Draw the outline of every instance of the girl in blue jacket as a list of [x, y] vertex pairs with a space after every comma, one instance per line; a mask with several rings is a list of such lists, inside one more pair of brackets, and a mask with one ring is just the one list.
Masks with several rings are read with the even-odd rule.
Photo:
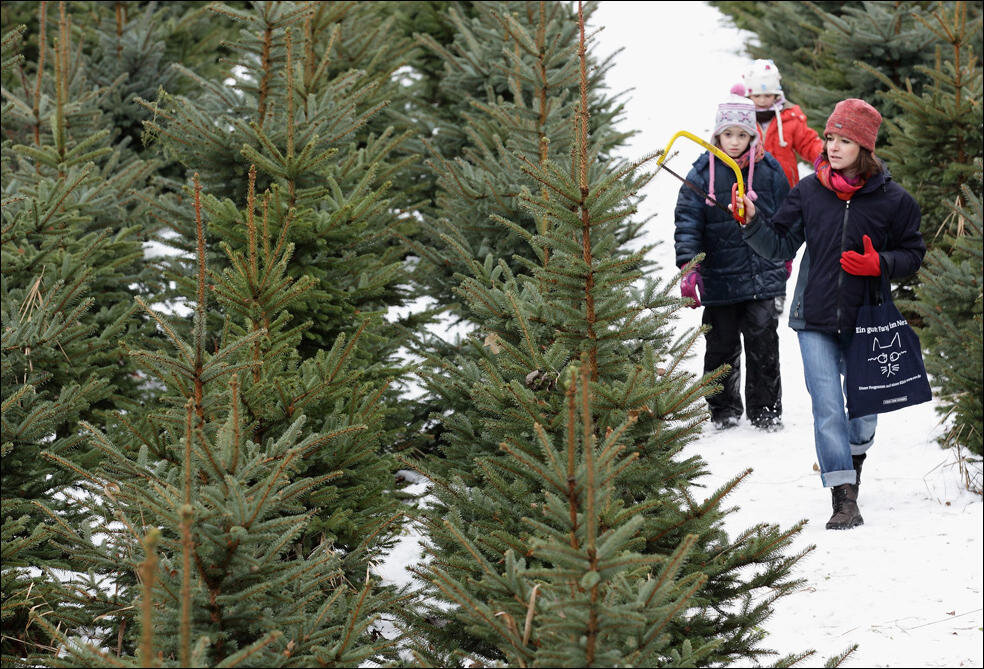
[[917, 272], [926, 250], [920, 231], [920, 210], [913, 197], [894, 181], [873, 152], [881, 116], [875, 108], [858, 98], [839, 101], [825, 126], [824, 149], [815, 164], [816, 173], [798, 183], [775, 214], [761, 210], [756, 217], [756, 206], [746, 198], [747, 224], [742, 231], [747, 244], [768, 259], [792, 259], [800, 245], [807, 244], [791, 304], [789, 324], [798, 334], [807, 386], [812, 402], [816, 448], [823, 486], [832, 488], [833, 515], [825, 526], [829, 529], [848, 529], [864, 523], [857, 504], [862, 465], [874, 438], [877, 415], [848, 419], [841, 378], [845, 369], [845, 355], [870, 277], [902, 278]]
[[[675, 248], [677, 265], [682, 267], [703, 252], [704, 260], [685, 276], [681, 284], [682, 295], [693, 300], [692, 307], [704, 306], [702, 322], [710, 327], [705, 338], [704, 372], [710, 372], [727, 363], [732, 368], [722, 381], [723, 391], [707, 399], [714, 425], [722, 430], [737, 425], [744, 410], [752, 425], [769, 431], [781, 427], [781, 390], [777, 328], [787, 277], [784, 262], [763, 258], [748, 248], [732, 216], [713, 202], [729, 203], [736, 178], [733, 171], [708, 152], [696, 160], [686, 179], [707, 196], [703, 196], [686, 186], [681, 188], [675, 211]], [[790, 188], [781, 166], [759, 143], [753, 102], [741, 96], [734, 96], [717, 107], [712, 142], [740, 164], [750, 197], [763, 211], [775, 212]], [[742, 338], [745, 352], [745, 408], [739, 390]]]

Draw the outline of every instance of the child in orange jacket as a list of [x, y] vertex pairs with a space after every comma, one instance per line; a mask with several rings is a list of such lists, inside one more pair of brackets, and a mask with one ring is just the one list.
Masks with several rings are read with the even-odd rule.
[[806, 115], [799, 106], [788, 102], [785, 98], [780, 84], [781, 76], [773, 60], [758, 59], [754, 61], [733, 90], [739, 89], [741, 94], [751, 99], [756, 108], [756, 119], [765, 150], [776, 158], [782, 167], [791, 188], [799, 182], [797, 156], [811, 166], [822, 150], [823, 142], [816, 132], [808, 126]]

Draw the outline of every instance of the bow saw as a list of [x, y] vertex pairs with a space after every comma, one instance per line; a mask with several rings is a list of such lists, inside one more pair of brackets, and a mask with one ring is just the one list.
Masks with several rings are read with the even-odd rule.
[[[743, 225], [746, 223], [744, 201], [744, 184], [740, 169], [736, 162], [722, 150], [687, 131], [682, 130], [675, 133], [657, 160], [657, 174], [660, 169], [665, 170], [678, 179], [702, 198], [709, 199], [713, 204], [733, 217], [738, 223]], [[665, 161], [674, 142], [681, 136], [691, 140], [706, 149], [719, 158], [732, 169], [736, 176], [736, 182], [732, 187], [730, 209], [716, 200], [713, 194], [705, 193], [693, 183], [666, 166]]]

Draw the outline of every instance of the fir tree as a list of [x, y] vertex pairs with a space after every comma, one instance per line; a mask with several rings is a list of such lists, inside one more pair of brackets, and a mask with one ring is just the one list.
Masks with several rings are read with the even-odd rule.
[[91, 466], [98, 455], [79, 441], [77, 420], [95, 420], [121, 405], [134, 406], [147, 391], [118, 343], [125, 336], [139, 342], [152, 334], [148, 321], [133, 317], [133, 295], [154, 288], [157, 280], [142, 263], [144, 230], [133, 222], [139, 217], [140, 198], [148, 196], [147, 180], [153, 168], [127, 152], [125, 141], [115, 141], [97, 104], [108, 92], [87, 80], [87, 60], [72, 46], [70, 17], [61, 3], [54, 19], [48, 17], [47, 3], [35, 4], [41, 30], [30, 38], [36, 46], [34, 61], [16, 54], [15, 36], [24, 34], [23, 27], [5, 35], [2, 170], [3, 196], [2, 259], [3, 271], [2, 328], [3, 583], [3, 661], [33, 656], [48, 644], [43, 629], [27, 625], [27, 610], [64, 609], [62, 603], [47, 597], [47, 577], [24, 581], [24, 567], [77, 569], [76, 555], [46, 540], [50, 532], [37, 504], [47, 504], [54, 515], [50, 522], [73, 524], [78, 517], [72, 493], [77, 475], [37, 457], [44, 448], [75, 464]]
[[[970, 451], [965, 457], [969, 462], [981, 461], [984, 384], [981, 377], [984, 372], [984, 332], [982, 328], [982, 283], [984, 279], [982, 228], [982, 163], [978, 158], [975, 189], [963, 186], [963, 203], [953, 208], [955, 222], [943, 243], [928, 253], [920, 272], [921, 283], [917, 289], [917, 302], [908, 304], [921, 315], [925, 326], [921, 329], [922, 343], [931, 350], [925, 358], [927, 369], [938, 389], [938, 410], [948, 421], [948, 428], [941, 440], [942, 445]], [[972, 477], [969, 469], [965, 469], [966, 483], [970, 489], [981, 490], [982, 481]]]
[[[375, 639], [370, 626], [387, 603], [364, 570], [357, 584], [346, 579], [345, 563], [358, 553], [341, 551], [326, 541], [306, 551], [294, 547], [314, 514], [302, 501], [342, 471], [307, 477], [299, 475], [300, 463], [308, 456], [367, 426], [353, 423], [322, 432], [304, 430], [305, 418], [299, 411], [285, 429], [270, 430], [256, 441], [256, 423], [244, 406], [239, 378], [262, 372], [268, 361], [250, 354], [268, 332], [261, 328], [239, 334], [230, 323], [217, 338], [208, 332], [209, 279], [198, 181], [194, 193], [197, 239], [193, 326], [190, 341], [181, 337], [166, 316], [147, 310], [169, 341], [168, 347], [132, 353], [165, 389], [154, 422], [159, 431], [139, 435], [140, 449], [122, 447], [106, 432], [84, 423], [92, 445], [104, 455], [102, 466], [90, 471], [49, 452], [44, 455], [81, 475], [87, 496], [77, 502], [90, 516], [81, 526], [56, 525], [57, 541], [78, 552], [89, 574], [70, 576], [61, 587], [61, 598], [78, 606], [58, 617], [37, 617], [34, 621], [60, 642], [60, 649], [52, 664], [96, 666], [159, 663], [169, 666], [228, 665], [273, 666], [352, 665], [383, 658], [390, 641]], [[280, 299], [288, 304], [292, 286], [280, 284]]]
[[[406, 251], [389, 235], [396, 229], [412, 225], [397, 210], [406, 203], [392, 193], [392, 181], [410, 159], [395, 153], [408, 137], [390, 126], [377, 131], [369, 126], [387, 102], [379, 96], [388, 75], [401, 61], [406, 44], [379, 39], [366, 41], [367, 22], [378, 19], [370, 10], [345, 4], [258, 2], [246, 11], [215, 3], [211, 10], [241, 25], [240, 39], [229, 45], [236, 67], [210, 80], [181, 65], [178, 70], [202, 91], [195, 97], [167, 94], [151, 105], [155, 119], [147, 123], [148, 133], [158, 140], [166, 156], [199, 173], [208, 192], [221, 201], [230, 198], [240, 201], [245, 197], [249, 166], [256, 164], [259, 192], [276, 183], [283, 194], [281, 209], [295, 211], [290, 239], [296, 248], [288, 272], [294, 278], [309, 274], [317, 280], [316, 286], [294, 310], [297, 319], [311, 321], [301, 347], [305, 356], [330, 346], [340, 332], [354, 333], [363, 317], [401, 304], [405, 297], [401, 259]], [[366, 360], [390, 360], [399, 345], [397, 328], [365, 338], [374, 346]], [[191, 223], [180, 201], [173, 201], [159, 215], [171, 221], [179, 240], [190, 238]], [[241, 229], [226, 229], [220, 217], [214, 224], [213, 240], [242, 243]], [[355, 42], [373, 44], [373, 50], [358, 49], [358, 63], [339, 55], [353, 56], [353, 50], [341, 46]], [[376, 63], [384, 63], [374, 70], [358, 70]], [[178, 267], [175, 277], [187, 275]]]
[[[408, 224], [399, 208], [404, 199], [391, 195], [391, 184], [408, 161], [396, 153], [407, 138], [388, 127], [377, 134], [366, 128], [386, 102], [377, 98], [406, 45], [378, 40], [371, 50], [354, 36], [385, 25], [367, 9], [346, 4], [256, 3], [247, 11], [217, 4], [212, 9], [244, 26], [238, 41], [228, 46], [242, 67], [229, 73], [237, 82], [231, 89], [220, 79], [206, 80], [186, 68], [182, 72], [203, 87], [198, 98], [164, 95], [154, 107], [158, 116], [146, 126], [165, 152], [188, 169], [200, 170], [214, 194], [204, 198], [221, 301], [236, 317], [237, 332], [266, 327], [270, 333], [254, 354], [272, 361], [264, 375], [243, 378], [244, 399], [259, 432], [284, 429], [302, 407], [314, 421], [313, 429], [329, 429], [341, 416], [373, 427], [305, 460], [305, 473], [314, 476], [343, 467], [347, 473], [311, 503], [332, 505], [336, 512], [311, 523], [306, 545], [324, 533], [350, 550], [374, 534], [374, 526], [394, 514], [393, 461], [386, 452], [402, 440], [415, 422], [408, 405], [399, 400], [400, 349], [416, 317], [393, 323], [383, 317], [405, 299], [404, 248], [395, 246], [391, 232]], [[162, 201], [158, 215], [173, 223], [170, 236], [187, 230], [189, 220], [180, 196]], [[169, 276], [187, 291], [187, 256], [168, 258]], [[269, 192], [245, 214], [232, 203], [252, 196], [253, 191]], [[288, 314], [278, 289], [285, 282], [294, 282]], [[344, 337], [341, 360], [328, 354]], [[181, 238], [169, 242], [179, 249], [188, 249]], [[364, 70], [351, 69], [356, 62], [368, 67]], [[385, 542], [390, 530], [375, 539]], [[348, 371], [338, 373], [343, 360]]]
[[952, 204], [960, 197], [961, 185], [973, 183], [974, 161], [984, 154], [984, 111], [980, 102], [984, 96], [984, 69], [973, 45], [981, 33], [984, 15], [979, 8], [970, 8], [974, 3], [956, 2], [949, 8], [940, 5], [930, 12], [914, 14], [914, 18], [933, 36], [936, 47], [936, 59], [932, 66], [917, 65], [915, 69], [922, 83], [917, 89], [910, 78], [901, 86], [867, 64], [862, 68], [878, 78], [886, 89], [883, 95], [901, 113], [885, 120], [884, 147], [879, 153], [889, 162], [893, 176], [907, 187], [920, 204], [923, 218], [922, 231], [927, 241], [934, 244], [946, 220], [951, 219]]
[[[422, 516], [430, 539], [431, 570], [423, 593], [433, 601], [409, 619], [423, 658], [441, 664], [472, 658], [533, 663], [532, 633], [502, 634], [533, 609], [556, 623], [560, 606], [585, 606], [584, 595], [563, 590], [577, 576], [584, 592], [603, 582], [571, 568], [580, 551], [588, 551], [586, 525], [597, 519], [597, 535], [612, 537], [613, 555], [626, 550], [626, 563], [605, 573], [602, 588], [613, 607], [626, 606], [648, 576], [667, 575], [665, 596], [682, 608], [638, 613], [630, 628], [615, 612], [594, 610], [597, 598], [558, 628], [545, 621], [538, 662], [584, 664], [583, 646], [558, 651], [558, 644], [593, 610], [604, 617], [605, 647], [591, 662], [672, 661], [674, 650], [689, 662], [709, 664], [762, 655], [760, 627], [774, 600], [797, 586], [789, 570], [804, 554], [783, 555], [800, 524], [786, 531], [763, 523], [730, 540], [721, 527], [724, 498], [748, 473], [739, 474], [701, 503], [693, 491], [705, 465], [698, 456], [682, 457], [681, 450], [698, 435], [706, 415], [701, 398], [714, 391], [715, 373], [697, 379], [677, 367], [699, 336], [697, 331], [674, 343], [669, 322], [683, 301], [670, 295], [673, 286], [644, 278], [646, 248], [632, 254], [619, 246], [619, 233], [633, 213], [643, 162], [615, 168], [589, 136], [587, 60], [582, 33], [578, 61], [579, 94], [570, 145], [563, 161], [511, 157], [537, 186], [520, 190], [519, 199], [538, 226], [534, 233], [503, 217], [496, 220], [529, 243], [532, 258], [515, 271], [503, 259], [470, 257], [463, 244], [457, 247], [472, 276], [462, 278], [458, 293], [469, 309], [468, 318], [482, 327], [426, 383], [448, 411], [440, 454], [419, 467], [432, 478], [435, 501]], [[612, 497], [591, 511], [588, 490], [576, 483], [596, 474]], [[647, 625], [662, 625], [668, 638], [631, 656]], [[576, 390], [574, 367], [586, 377], [580, 397], [587, 409], [573, 422], [568, 404]], [[598, 458], [609, 470], [588, 467], [591, 437], [574, 437], [575, 425], [599, 437]], [[564, 556], [543, 548], [573, 533], [581, 537]], [[535, 580], [553, 589], [542, 604], [530, 605]], [[478, 620], [479, 611], [497, 612], [511, 598], [502, 621]], [[611, 627], [617, 620], [627, 625], [623, 635]], [[674, 590], [672, 574], [679, 576], [681, 591]], [[688, 586], [701, 585], [678, 600]], [[621, 445], [627, 457], [615, 455]]]
[[[506, 159], [516, 153], [531, 162], [562, 159], [570, 144], [574, 104], [577, 98], [577, 63], [568, 57], [577, 40], [573, 10], [563, 3], [492, 2], [473, 5], [474, 18], [450, 6], [446, 13], [455, 30], [454, 43], [446, 47], [429, 34], [417, 34], [418, 41], [443, 60], [444, 72], [438, 86], [444, 102], [423, 118], [428, 127], [426, 143], [432, 172], [439, 177], [434, 209], [421, 230], [431, 241], [413, 246], [420, 258], [418, 281], [441, 306], [454, 306], [455, 272], [467, 271], [456, 252], [441, 252], [449, 246], [441, 237], [450, 237], [471, 256], [503, 258], [514, 270], [522, 258], [535, 259], [522, 234], [540, 232], [535, 216], [521, 207], [520, 188], [536, 189], [538, 185], [520, 170], [521, 162]], [[611, 62], [592, 63], [589, 96], [593, 136], [599, 152], [610, 156], [628, 137], [614, 128], [623, 106], [604, 92], [603, 81]], [[519, 229], [505, 231], [489, 217], [493, 213], [513, 221]], [[618, 232], [621, 243], [634, 236], [639, 226], [626, 225]], [[591, 2], [587, 9], [589, 17], [594, 6]]]
[[102, 100], [102, 107], [117, 131], [129, 139], [134, 150], [141, 154], [145, 151], [142, 142], [143, 122], [151, 118], [151, 112], [136, 102], [140, 99], [153, 99], [161, 89], [176, 93], [188, 93], [189, 82], [178, 77], [173, 64], [179, 63], [200, 73], [218, 76], [221, 72], [216, 54], [225, 55], [228, 51], [221, 42], [234, 36], [234, 24], [208, 11], [206, 3], [173, 2], [161, 3], [119, 2], [87, 3], [86, 11], [80, 18], [84, 29], [92, 38], [83, 48], [90, 54], [93, 82], [110, 89], [111, 93]]
[[783, 87], [788, 97], [800, 104], [818, 131], [838, 100], [848, 97], [859, 97], [875, 104], [885, 116], [892, 117], [898, 111], [894, 104], [878, 95], [884, 90], [879, 77], [860, 65], [866, 64], [901, 87], [909, 78], [918, 91], [923, 83], [915, 68], [930, 63], [936, 38], [916, 17], [925, 10], [910, 3], [846, 2], [792, 3], [781, 2], [759, 3], [753, 7], [744, 3], [723, 2], [715, 4], [741, 27], [754, 32], [758, 41], [745, 47], [753, 58], [772, 58], [783, 73]]

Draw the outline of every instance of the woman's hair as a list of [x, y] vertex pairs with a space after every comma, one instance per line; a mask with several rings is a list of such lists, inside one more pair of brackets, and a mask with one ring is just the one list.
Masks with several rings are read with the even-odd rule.
[[[858, 176], [864, 179], [868, 179], [882, 172], [882, 165], [872, 152], [865, 148], [859, 146], [859, 152], [854, 165]], [[829, 162], [829, 158], [826, 148], [826, 139], [824, 139], [823, 150], [822, 148], [821, 156], [824, 161]]]

